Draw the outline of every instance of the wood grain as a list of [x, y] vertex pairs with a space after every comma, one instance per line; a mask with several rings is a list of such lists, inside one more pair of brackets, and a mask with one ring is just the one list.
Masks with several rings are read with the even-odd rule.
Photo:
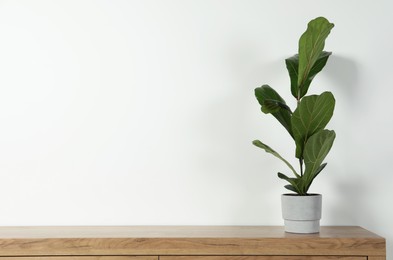
[[5, 238], [83, 238], [138, 238], [142, 237], [147, 238], [177, 238], [181, 237], [194, 238], [214, 238], [218, 237], [227, 238], [302, 238], [306, 237], [325, 238], [381, 238], [381, 237], [360, 227], [354, 226], [322, 226], [320, 233], [312, 234], [296, 234], [284, 232], [283, 226], [57, 226], [29, 227], [0, 227], [0, 239]]
[[367, 260], [367, 257], [363, 256], [354, 257], [352, 256], [165, 256], [160, 258], [160, 260]]
[[158, 260], [158, 256], [36, 256], [34, 257], [0, 257], [0, 260]]
[[322, 227], [319, 234], [292, 234], [284, 232], [283, 227], [243, 226], [148, 226], [140, 226], [136, 227], [0, 227], [0, 256], [69, 256], [128, 255], [153, 256], [176, 255], [237, 255], [241, 256], [248, 255], [320, 255], [335, 256], [339, 255], [348, 256], [385, 256], [385, 239], [359, 227]]

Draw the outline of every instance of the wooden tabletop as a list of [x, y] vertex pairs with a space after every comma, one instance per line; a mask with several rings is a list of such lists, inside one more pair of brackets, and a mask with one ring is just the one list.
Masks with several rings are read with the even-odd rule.
[[280, 226], [35, 226], [33, 227], [0, 227], [0, 239], [19, 238], [179, 238], [183, 237], [186, 238], [303, 238], [307, 237], [312, 238], [380, 238], [379, 236], [360, 227], [354, 226], [322, 226], [320, 233], [310, 234], [297, 234], [284, 232], [284, 227]]
[[300, 253], [304, 255], [312, 255], [316, 253], [325, 254], [367, 255], [369, 254], [382, 255], [385, 249], [385, 240], [381, 237], [360, 227], [352, 226], [333, 226], [321, 227], [320, 233], [314, 234], [294, 234], [284, 232], [283, 227], [275, 226], [98, 226], [70, 226], [52, 227], [0, 227], [0, 255], [71, 255], [164, 255], [260, 255], [291, 254]]

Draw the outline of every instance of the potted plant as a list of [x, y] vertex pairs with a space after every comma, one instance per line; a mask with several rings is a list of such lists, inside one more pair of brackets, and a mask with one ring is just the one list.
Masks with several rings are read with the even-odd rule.
[[291, 92], [296, 101], [297, 107], [293, 112], [281, 96], [270, 86], [264, 85], [255, 89], [255, 95], [260, 105], [263, 113], [273, 115], [286, 130], [293, 139], [296, 147], [295, 155], [299, 163], [299, 172], [294, 167], [278, 153], [270, 147], [258, 140], [253, 141], [253, 144], [280, 159], [288, 166], [293, 175], [291, 177], [279, 172], [278, 177], [288, 182], [285, 188], [294, 193], [282, 194], [282, 211], [285, 224], [285, 231], [297, 233], [319, 233], [319, 221], [321, 217], [321, 209], [322, 195], [308, 193], [311, 184], [318, 175], [327, 165], [324, 160], [331, 148], [335, 138], [335, 131], [325, 129], [333, 114], [335, 103], [335, 98], [331, 92], [324, 92], [319, 95], [306, 95], [313, 79], [325, 66], [331, 53], [324, 50], [325, 41], [334, 25], [322, 16], [308, 22], [307, 30], [302, 35], [299, 40], [298, 54], [286, 59], [286, 65], [290, 78]]

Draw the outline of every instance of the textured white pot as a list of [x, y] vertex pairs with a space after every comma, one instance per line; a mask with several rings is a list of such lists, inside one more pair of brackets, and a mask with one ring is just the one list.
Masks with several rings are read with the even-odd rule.
[[318, 233], [320, 228], [320, 224], [322, 204], [322, 195], [318, 194], [311, 194], [306, 196], [302, 196], [291, 194], [284, 194], [281, 196], [282, 208], [282, 214], [284, 219], [285, 227], [285, 232], [298, 233]]

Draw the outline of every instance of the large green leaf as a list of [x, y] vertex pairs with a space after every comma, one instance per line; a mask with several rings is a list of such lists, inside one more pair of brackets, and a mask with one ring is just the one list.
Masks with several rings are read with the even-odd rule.
[[253, 143], [256, 146], [263, 149], [264, 150], [268, 153], [269, 153], [280, 159], [282, 161], [288, 166], [295, 175], [296, 177], [300, 177], [295, 170], [291, 164], [287, 161], [278, 153], [270, 147], [267, 145], [258, 140], [254, 140]]
[[306, 79], [301, 86], [298, 86], [298, 76], [299, 60], [299, 56], [298, 54], [288, 58], [285, 60], [287, 69], [290, 77], [291, 85], [291, 92], [294, 97], [299, 100], [306, 94], [313, 78], [323, 69], [326, 64], [328, 59], [332, 52], [327, 52], [323, 51], [320, 55], [316, 61], [308, 74]]
[[317, 169], [316, 172], [310, 175], [307, 172], [304, 176], [309, 179], [306, 180], [307, 182], [305, 186], [306, 188], [305, 187], [306, 192], [307, 192], [313, 181], [325, 167], [326, 167], [327, 163], [325, 163], [321, 164]]
[[287, 130], [290, 134], [292, 136], [291, 116], [291, 112], [289, 108], [286, 104], [284, 100], [274, 89], [267, 85], [264, 85], [255, 89], [255, 95], [261, 107], [262, 112], [267, 113], [271, 113]]
[[322, 170], [326, 165], [322, 163], [326, 156], [329, 152], [333, 144], [336, 135], [333, 130], [328, 130], [324, 129], [316, 133], [310, 137], [305, 146], [304, 153], [304, 162], [306, 167], [305, 172], [303, 176], [306, 182], [310, 185], [313, 180]]
[[[298, 85], [300, 89], [300, 93], [308, 92], [301, 89], [309, 77], [309, 73], [320, 56], [324, 48], [325, 41], [334, 25], [334, 24], [329, 22], [326, 18], [322, 17], [318, 17], [308, 23], [307, 29], [300, 38], [299, 43], [299, 57], [298, 80]], [[300, 99], [299, 95], [297, 98]]]
[[301, 158], [303, 154], [304, 147], [309, 137], [318, 131], [324, 129], [330, 120], [333, 114], [335, 103], [334, 95], [330, 92], [325, 92], [320, 95], [313, 95], [304, 97], [301, 101], [297, 108], [294, 112], [291, 119], [293, 134], [295, 140], [296, 146], [296, 157]]

